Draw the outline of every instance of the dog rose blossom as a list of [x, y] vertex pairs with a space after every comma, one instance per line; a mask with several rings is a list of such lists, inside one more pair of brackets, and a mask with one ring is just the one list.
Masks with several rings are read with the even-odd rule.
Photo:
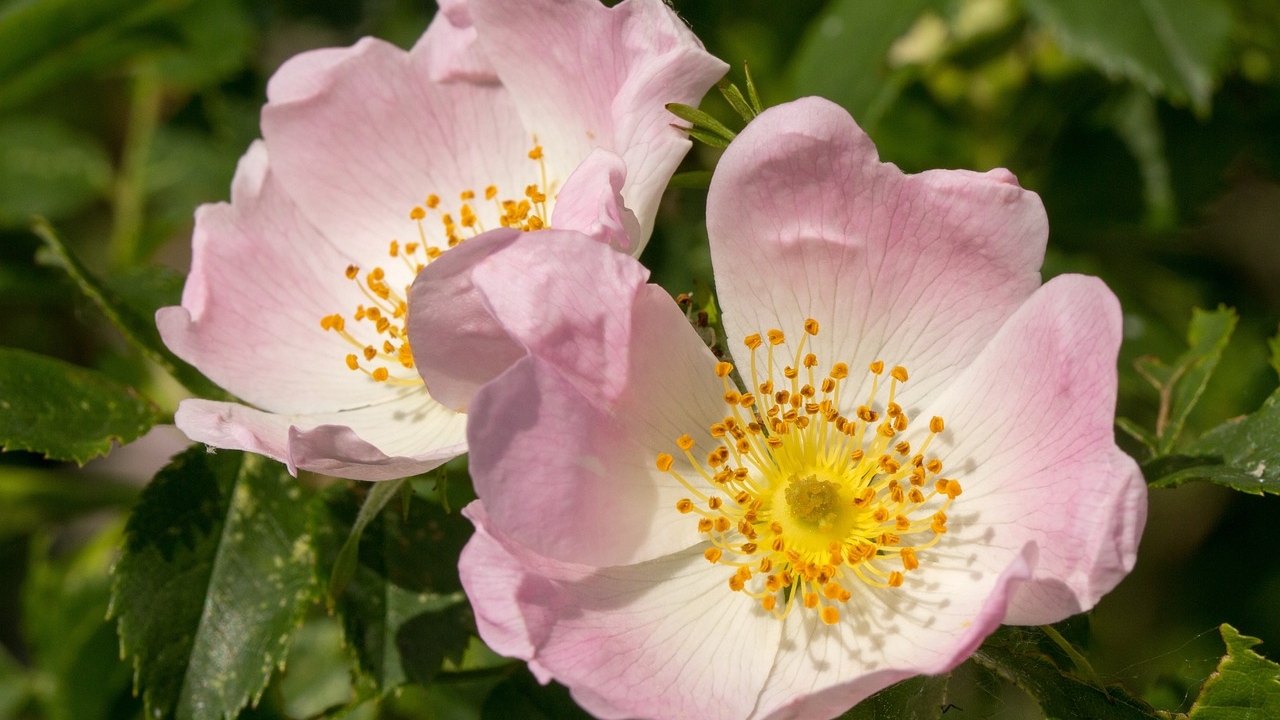
[[651, 231], [656, 204], [670, 176], [690, 145], [663, 106], [671, 102], [695, 103], [724, 70], [661, 0], [627, 0], [609, 9], [594, 0], [449, 0], [411, 51], [368, 37], [351, 47], [310, 51], [288, 61], [271, 79], [262, 119], [263, 137], [241, 158], [229, 202], [200, 207], [194, 232], [192, 269], [179, 307], [162, 308], [156, 320], [167, 345], [246, 404], [193, 399], [182, 402], [175, 421], [190, 438], [214, 446], [259, 452], [301, 469], [357, 479], [378, 480], [424, 472], [465, 451], [465, 418], [434, 400], [423, 387], [407, 337], [407, 289], [417, 272], [457, 244], [490, 230], [529, 231], [550, 227], [577, 229], [616, 249], [638, 254]]
[[1040, 285], [1047, 224], [1041, 202], [1006, 172], [932, 171], [910, 176], [879, 160], [873, 144], [844, 111], [822, 99], [805, 99], [763, 112], [738, 136], [721, 159], [708, 196], [708, 228], [730, 359], [713, 356], [676, 306], [635, 261], [582, 236], [525, 237], [471, 267], [471, 286], [525, 354], [472, 398], [467, 433], [478, 500], [465, 510], [478, 527], [459, 564], [484, 640], [500, 653], [525, 659], [539, 679], [564, 682], [584, 709], [604, 718], [829, 718], [904, 677], [949, 671], [1001, 623], [1043, 625], [1090, 608], [1131, 569], [1145, 519], [1146, 489], [1136, 464], [1114, 444], [1113, 428], [1121, 322], [1116, 298], [1098, 279], [1067, 274]]

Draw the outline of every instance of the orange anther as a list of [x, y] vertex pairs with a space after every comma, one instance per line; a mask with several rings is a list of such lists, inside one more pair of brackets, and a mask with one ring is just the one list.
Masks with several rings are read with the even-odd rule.
[[811, 318], [805, 320], [804, 327], [805, 331], [810, 335], [817, 335], [819, 330], [819, 324], [815, 319]]

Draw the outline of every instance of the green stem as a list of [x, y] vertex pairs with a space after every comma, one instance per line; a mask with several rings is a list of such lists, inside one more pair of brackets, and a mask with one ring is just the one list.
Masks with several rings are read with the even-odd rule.
[[1054, 628], [1049, 625], [1043, 625], [1039, 628], [1062, 649], [1071, 659], [1080, 673], [1084, 675], [1087, 680], [1106, 693], [1106, 687], [1089, 662], [1082, 654]]
[[117, 272], [131, 268], [140, 260], [139, 252], [146, 198], [146, 172], [161, 110], [162, 90], [159, 74], [154, 63], [143, 62], [134, 69], [129, 121], [122, 154], [120, 171], [117, 175], [113, 200], [113, 224], [110, 242], [110, 261], [112, 270]]

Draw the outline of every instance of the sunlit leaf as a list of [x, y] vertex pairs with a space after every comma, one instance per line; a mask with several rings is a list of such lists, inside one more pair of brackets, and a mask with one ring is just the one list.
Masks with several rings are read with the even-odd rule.
[[1156, 358], [1142, 358], [1137, 361], [1137, 369], [1159, 393], [1160, 408], [1155, 431], [1158, 455], [1165, 455], [1173, 450], [1187, 420], [1216, 369], [1237, 322], [1236, 313], [1231, 308], [1220, 307], [1213, 311], [1194, 310], [1187, 337], [1189, 348], [1173, 362], [1167, 364]]
[[35, 215], [59, 217], [83, 208], [87, 204], [105, 195], [111, 181], [112, 169], [107, 152], [97, 140], [51, 118], [19, 118], [0, 119], [0, 227], [25, 227]]
[[1261, 642], [1256, 638], [1242, 635], [1229, 624], [1223, 624], [1219, 629], [1228, 650], [1213, 673], [1206, 681], [1189, 714], [1189, 720], [1260, 720], [1280, 717], [1280, 666], [1250, 649]]
[[259, 456], [227, 451], [210, 454], [198, 446], [177, 457], [144, 491], [128, 523], [112, 599], [112, 615], [117, 618], [122, 652], [132, 661], [148, 714], [185, 720], [214, 720], [233, 715], [260, 696], [273, 670], [284, 663], [291, 634], [320, 593], [314, 566], [315, 553], [299, 486], [283, 466]]
[[1044, 25], [1066, 52], [1088, 61], [1107, 74], [1137, 83], [1151, 93], [1190, 103], [1201, 113], [1207, 112], [1218, 74], [1218, 66], [1228, 42], [1232, 21], [1228, 6], [1218, 0], [1137, 0], [1133, 2], [1112, 2], [1108, 0], [1028, 0], [1027, 7], [1040, 24]]
[[1151, 485], [1157, 487], [1173, 487], [1189, 481], [1206, 481], [1253, 494], [1280, 494], [1280, 390], [1278, 390], [1253, 414], [1230, 420], [1211, 430], [1187, 446], [1187, 454], [1172, 455], [1152, 461], [1143, 468]]
[[155, 405], [129, 388], [100, 373], [54, 359], [15, 349], [0, 348], [0, 449], [39, 452], [50, 458], [81, 463], [109, 451], [114, 443], [127, 443], [139, 437], [164, 418]]

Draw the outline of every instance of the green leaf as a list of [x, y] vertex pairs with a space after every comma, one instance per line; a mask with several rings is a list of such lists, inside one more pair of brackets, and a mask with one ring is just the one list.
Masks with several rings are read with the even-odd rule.
[[1155, 431], [1158, 455], [1165, 455], [1172, 451], [1190, 414], [1208, 383], [1237, 324], [1237, 317], [1233, 309], [1220, 307], [1214, 311], [1194, 310], [1188, 333], [1188, 349], [1171, 364], [1166, 364], [1155, 357], [1140, 358], [1136, 363], [1137, 370], [1160, 393], [1160, 407]]
[[1141, 175], [1147, 227], [1156, 232], [1169, 232], [1177, 228], [1177, 207], [1172, 185], [1171, 172], [1165, 150], [1163, 134], [1155, 101], [1149, 93], [1130, 88], [1104, 112], [1106, 119], [1126, 146], [1136, 162]]
[[1228, 421], [1206, 433], [1187, 447], [1187, 454], [1166, 456], [1145, 464], [1143, 469], [1152, 487], [1173, 487], [1189, 481], [1205, 481], [1253, 494], [1280, 494], [1280, 390], [1276, 390], [1255, 413]]
[[750, 104], [740, 89], [726, 78], [721, 80], [717, 84], [717, 88], [731, 106], [745, 122], [749, 122], [759, 113]]
[[668, 184], [668, 188], [676, 188], [704, 190], [708, 189], [712, 173], [709, 171], [687, 171], [673, 175]]
[[1065, 52], [1083, 59], [1110, 76], [1123, 78], [1138, 84], [1151, 93], [1191, 104], [1201, 115], [1208, 112], [1212, 93], [1217, 82], [1218, 68], [1230, 36], [1232, 19], [1229, 7], [1217, 0], [1134, 0], [1130, 2], [1113, 2], [1109, 0], [1028, 0], [1027, 7], [1038, 22], [1045, 26]]
[[359, 543], [364, 530], [370, 521], [380, 513], [390, 499], [397, 494], [405, 483], [405, 479], [397, 479], [373, 484], [355, 520], [350, 533], [340, 549], [330, 576], [328, 588], [328, 597], [331, 605], [340, 596], [353, 577], [357, 567]]
[[259, 456], [227, 451], [211, 454], [198, 446], [177, 457], [144, 491], [128, 523], [112, 599], [112, 615], [118, 618], [121, 652], [132, 660], [148, 716], [195, 720], [215, 720], [232, 716], [260, 696], [273, 670], [284, 663], [291, 634], [318, 595], [313, 541], [299, 487], [282, 466]]
[[[359, 562], [345, 591], [335, 605], [342, 619], [346, 641], [352, 649], [364, 680], [382, 694], [408, 682], [426, 683], [439, 672], [445, 658], [458, 663], [475, 628], [458, 579], [457, 558], [472, 531], [471, 524], [459, 515], [445, 513], [439, 505], [410, 495], [407, 514], [387, 510], [376, 515], [365, 527], [358, 554]], [[323, 557], [328, 560], [337, 556], [340, 539], [347, 537], [358, 517], [358, 510], [368, 503], [351, 488], [340, 486], [327, 495], [319, 525], [323, 530]]]
[[1047, 718], [1087, 718], [1091, 720], [1162, 720], [1166, 717], [1118, 685], [1101, 687], [1061, 668], [1047, 648], [1056, 645], [1038, 628], [1002, 626], [988, 638], [975, 654], [973, 660], [1017, 685], [1039, 703]]
[[668, 111], [679, 118], [692, 124], [692, 128], [687, 129], [691, 134], [706, 135], [714, 136], [726, 143], [731, 142], [736, 136], [735, 132], [707, 113], [697, 108], [679, 103], [670, 103], [665, 106]]
[[129, 388], [102, 374], [54, 359], [15, 349], [0, 348], [0, 449], [39, 452], [49, 458], [83, 463], [110, 450], [114, 441], [123, 444], [138, 438], [164, 419], [158, 408]]
[[107, 152], [97, 140], [51, 118], [19, 118], [0, 120], [0, 227], [23, 227], [29, 225], [33, 216], [40, 215], [59, 217], [75, 212], [94, 200], [105, 196], [111, 182], [112, 168]]
[[941, 720], [947, 701], [948, 675], [936, 676], [919, 676], [902, 681], [873, 695], [842, 715], [838, 720]]
[[1219, 630], [1228, 649], [1215, 671], [1205, 682], [1189, 714], [1189, 720], [1261, 720], [1280, 717], [1280, 666], [1250, 649], [1261, 642], [1256, 638], [1242, 635], [1229, 624], [1222, 624]]
[[150, 307], [150, 302], [172, 297], [148, 293], [140, 286], [131, 291], [134, 301], [147, 301], [146, 305], [134, 306], [95, 277], [74, 257], [47, 222], [38, 221], [33, 230], [44, 242], [52, 257], [53, 263], [66, 272], [84, 294], [98, 306], [116, 328], [146, 357], [164, 370], [195, 394], [207, 398], [222, 400], [233, 399], [230, 395], [206, 378], [197, 370], [173, 354], [163, 343], [154, 322], [155, 307]]
[[907, 0], [873, 2], [866, 0], [834, 0], [809, 26], [789, 69], [796, 95], [820, 95], [844, 106], [865, 129], [873, 129], [886, 108], [893, 103], [914, 71], [891, 69], [887, 62], [888, 53], [894, 42], [905, 33], [925, 10], [942, 6], [941, 0]]

